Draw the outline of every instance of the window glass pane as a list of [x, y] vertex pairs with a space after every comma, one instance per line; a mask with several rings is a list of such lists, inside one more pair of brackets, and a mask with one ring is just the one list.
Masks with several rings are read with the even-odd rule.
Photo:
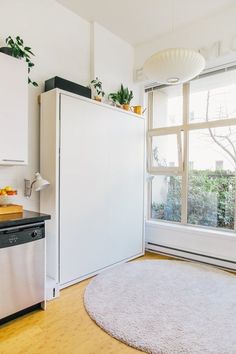
[[189, 169], [188, 192], [188, 223], [221, 228], [234, 229], [235, 179], [236, 157], [236, 126], [229, 126], [227, 127], [215, 128], [190, 131], [189, 136]]
[[181, 221], [181, 176], [160, 176], [156, 176], [152, 181], [152, 194], [151, 215], [152, 219], [156, 219], [163, 220], [179, 222]]
[[171, 86], [159, 89], [153, 91], [153, 124], [152, 128], [156, 128], [172, 126], [181, 125], [182, 123], [183, 108], [182, 85], [177, 85], [175, 86]]
[[169, 134], [171, 135], [155, 136], [152, 139], [152, 151], [153, 167], [178, 167], [179, 163], [178, 162], [178, 154], [177, 135], [175, 134]]
[[229, 72], [218, 74], [213, 75], [203, 78], [197, 80], [193, 80], [190, 84], [190, 98], [189, 121], [190, 123], [194, 123], [215, 120], [232, 118], [236, 118], [236, 70], [234, 70]]

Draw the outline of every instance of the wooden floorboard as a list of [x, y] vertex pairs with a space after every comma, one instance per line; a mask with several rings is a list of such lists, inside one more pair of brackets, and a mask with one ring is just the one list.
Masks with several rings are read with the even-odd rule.
[[[130, 347], [118, 341], [99, 328], [90, 318], [85, 311], [83, 304], [83, 294], [86, 286], [90, 280], [87, 280], [62, 290], [59, 298], [49, 302], [46, 311], [38, 310], [8, 323], [0, 327], [0, 354], [132, 354], [141, 352]], [[168, 259], [168, 257], [148, 253], [139, 260], [152, 259]]]

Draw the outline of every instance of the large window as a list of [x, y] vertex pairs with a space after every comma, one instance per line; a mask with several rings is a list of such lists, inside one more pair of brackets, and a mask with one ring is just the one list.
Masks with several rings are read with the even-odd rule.
[[235, 214], [236, 154], [236, 70], [227, 72], [211, 75], [192, 81], [184, 85], [162, 87], [148, 93], [149, 116], [148, 141], [148, 171], [153, 177], [149, 183], [149, 219], [158, 220], [216, 228], [235, 230], [236, 226]]

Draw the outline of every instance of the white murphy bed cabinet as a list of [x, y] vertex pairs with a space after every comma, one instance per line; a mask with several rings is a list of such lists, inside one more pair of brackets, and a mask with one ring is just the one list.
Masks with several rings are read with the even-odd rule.
[[0, 53], [0, 124], [1, 128], [0, 149], [0, 165], [23, 165], [27, 164], [28, 158], [28, 70], [26, 62], [2, 53]]
[[144, 202], [144, 160], [145, 138], [145, 123], [143, 118], [132, 113], [57, 89], [41, 94], [41, 151], [40, 170], [42, 174], [51, 184], [48, 189], [40, 193], [40, 211], [51, 214], [52, 218], [47, 224], [47, 276], [55, 280], [61, 289], [97, 273], [105, 268], [139, 256], [144, 253], [144, 218], [143, 214]]

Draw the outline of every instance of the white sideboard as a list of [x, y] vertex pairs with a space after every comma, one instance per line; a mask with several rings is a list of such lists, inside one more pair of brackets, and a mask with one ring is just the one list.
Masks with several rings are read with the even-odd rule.
[[41, 151], [40, 170], [43, 176], [51, 182], [51, 186], [40, 195], [40, 211], [53, 215], [47, 226], [47, 275], [55, 280], [61, 288], [70, 285], [90, 276], [106, 268], [139, 256], [144, 253], [144, 219], [143, 215], [144, 199], [145, 122], [143, 118], [132, 113], [57, 89], [41, 94]]
[[0, 165], [25, 165], [28, 161], [28, 70], [26, 62], [2, 53], [0, 53], [0, 127], [1, 131], [0, 148]]

